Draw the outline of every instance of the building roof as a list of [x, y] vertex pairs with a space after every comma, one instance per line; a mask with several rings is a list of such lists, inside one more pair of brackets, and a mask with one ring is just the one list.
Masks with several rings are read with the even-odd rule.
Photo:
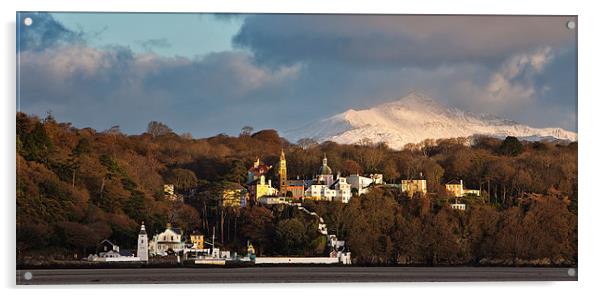
[[247, 170], [255, 176], [259, 176], [263, 175], [271, 169], [273, 167], [264, 164], [260, 164], [260, 165], [256, 167], [252, 167]]
[[204, 234], [200, 232], [201, 231], [195, 230], [191, 233], [191, 235], [196, 236], [201, 236]]
[[445, 184], [458, 184], [458, 185], [462, 183], [456, 179], [453, 179], [449, 181]]
[[114, 243], [107, 239], [105, 239], [103, 240], [98, 244], [99, 246], [104, 244], [105, 243], [106, 243], [112, 246], [119, 246], [115, 244]]
[[307, 182], [304, 180], [287, 180], [287, 186], [306, 186]]
[[323, 164], [320, 168], [319, 173], [321, 175], [332, 175], [332, 170], [327, 164]]
[[319, 175], [332, 175], [332, 170], [327, 164], [327, 158], [325, 154], [324, 157], [322, 161], [322, 164], [319, 170]]

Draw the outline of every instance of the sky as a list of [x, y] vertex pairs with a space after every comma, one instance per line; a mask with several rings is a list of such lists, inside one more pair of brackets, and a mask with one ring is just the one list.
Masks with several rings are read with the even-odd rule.
[[[17, 38], [18, 70], [18, 110], [43, 117], [50, 111], [58, 121], [70, 122], [77, 127], [91, 127], [101, 131], [117, 125], [127, 134], [143, 133], [149, 121], [162, 121], [178, 133], [190, 133], [195, 137], [206, 137], [222, 133], [237, 135], [243, 126], [284, 131], [352, 109], [362, 109], [398, 99], [413, 91], [421, 92], [444, 104], [477, 113], [488, 113], [536, 127], [558, 127], [577, 132], [577, 63], [576, 30], [567, 29], [567, 22], [576, 18], [563, 16], [480, 16], [230, 14], [158, 13], [19, 13]], [[31, 17], [32, 24], [25, 27], [23, 20]]]

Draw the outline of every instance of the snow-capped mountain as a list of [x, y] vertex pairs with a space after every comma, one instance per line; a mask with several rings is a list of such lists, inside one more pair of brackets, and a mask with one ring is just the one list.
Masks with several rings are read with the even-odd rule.
[[353, 144], [367, 138], [373, 143], [384, 142], [393, 149], [402, 149], [407, 143], [418, 143], [426, 139], [434, 139], [464, 137], [470, 137], [476, 135], [487, 135], [502, 138], [508, 136], [514, 136], [532, 141], [540, 139], [555, 139], [573, 141], [577, 141], [577, 133], [558, 128], [534, 128], [512, 121], [485, 114], [476, 114], [445, 106], [422, 94], [413, 92], [399, 100], [379, 105], [369, 109], [361, 110], [349, 110], [325, 119], [313, 122], [300, 128], [284, 132], [284, 137], [295, 142], [303, 138], [311, 138], [320, 142], [331, 141], [347, 144]]

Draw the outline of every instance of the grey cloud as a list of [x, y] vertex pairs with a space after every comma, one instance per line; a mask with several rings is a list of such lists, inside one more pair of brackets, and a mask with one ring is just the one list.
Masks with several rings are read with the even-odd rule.
[[[66, 28], [63, 24], [54, 19], [53, 16], [47, 13], [19, 13], [18, 16], [19, 28], [19, 32], [17, 44], [17, 51], [23, 51], [27, 50], [36, 51], [40, 51], [52, 47], [60, 45], [84, 42], [83, 33], [79, 32], [75, 32]], [[24, 18], [32, 18], [32, 24], [28, 26], [23, 25]]]
[[[57, 42], [48, 37], [27, 40], [47, 40], [21, 51], [21, 106], [24, 112], [42, 114], [51, 109], [59, 120], [71, 121], [78, 126], [90, 126], [103, 129], [118, 123], [127, 133], [138, 133], [144, 130], [149, 120], [163, 120], [178, 132], [191, 132], [196, 136], [207, 136], [222, 132], [234, 134], [244, 125], [285, 130], [353, 108], [365, 108], [401, 97], [412, 89], [421, 91], [444, 103], [475, 112], [489, 112], [539, 127], [556, 125], [575, 131], [576, 51], [574, 47], [574, 33], [565, 29], [563, 17], [425, 17], [393, 16], [247, 15], [243, 26], [234, 40], [235, 44], [250, 51], [231, 51], [211, 54], [199, 59], [159, 56], [152, 53], [134, 54], [127, 48], [117, 47], [96, 49], [85, 46], [76, 33], [54, 33], [47, 36], [58, 36]], [[492, 105], [483, 94], [495, 73], [506, 73], [504, 77], [509, 85], [532, 88], [531, 100], [521, 100], [513, 95], [504, 97], [515, 104]], [[529, 57], [542, 48], [551, 48], [551, 54], [547, 59], [531, 58], [527, 68], [520, 55]], [[518, 71], [503, 68], [516, 56], [515, 65], [522, 65]], [[465, 92], [466, 81], [475, 92]]]
[[253, 15], [246, 18], [240, 31], [232, 40], [235, 45], [253, 51], [258, 60], [269, 64], [292, 63], [299, 61], [329, 63], [342, 63], [381, 67], [385, 66], [396, 67], [411, 65], [428, 66], [450, 63], [492, 61], [497, 62], [515, 52], [542, 46], [573, 46], [575, 39], [575, 32], [566, 28], [565, 24], [569, 17], [517, 16], [431, 16], [359, 15]]
[[236, 120], [226, 121], [225, 114], [239, 118], [254, 106], [268, 103], [284, 91], [300, 70], [297, 66], [284, 67], [274, 70], [255, 65], [247, 54], [236, 52], [213, 54], [199, 60], [183, 58], [167, 58], [151, 54], [135, 54], [126, 48], [114, 47], [101, 50], [84, 46], [52, 47], [44, 51], [21, 51], [20, 104], [22, 111], [40, 115], [51, 109], [58, 119], [72, 122], [78, 126], [90, 126], [101, 129], [118, 123], [128, 133], [140, 133], [149, 120], [163, 120], [179, 131], [189, 131], [199, 135], [207, 135], [240, 129], [240, 123]]

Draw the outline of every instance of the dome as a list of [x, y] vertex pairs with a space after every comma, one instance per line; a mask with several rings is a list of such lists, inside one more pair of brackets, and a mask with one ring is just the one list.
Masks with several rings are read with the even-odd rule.
[[322, 175], [332, 175], [332, 171], [330, 167], [327, 164], [327, 159], [325, 154], [324, 157], [322, 161], [322, 166], [320, 167], [319, 174]]
[[320, 167], [320, 175], [332, 175], [332, 171], [330, 167], [328, 165], [324, 164]]

